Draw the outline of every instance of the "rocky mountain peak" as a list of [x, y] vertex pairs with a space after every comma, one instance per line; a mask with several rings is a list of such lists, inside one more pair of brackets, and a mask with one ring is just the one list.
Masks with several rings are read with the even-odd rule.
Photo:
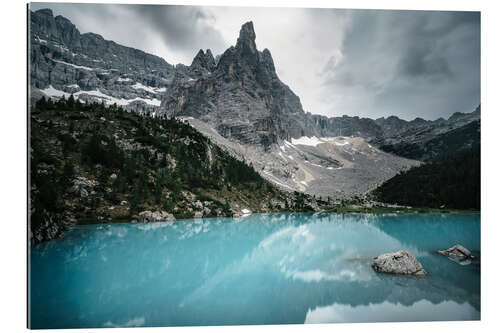
[[43, 8], [45, 9], [40, 9], [35, 12], [39, 15], [41, 15], [53, 17], [53, 13], [51, 9], [47, 8]]
[[237, 41], [236, 48], [242, 51], [247, 51], [252, 54], [256, 54], [257, 50], [255, 41], [256, 37], [252, 20], [242, 25], [239, 36]]
[[212, 54], [210, 49], [207, 49], [205, 53], [201, 48], [193, 60], [191, 65], [190, 67], [194, 69], [194, 68], [199, 67], [203, 68], [211, 72], [215, 69], [216, 65], [215, 60]]
[[275, 68], [274, 63], [272, 56], [270, 52], [266, 47], [262, 52], [261, 55], [261, 59], [264, 64], [271, 72], [275, 72]]
[[473, 112], [469, 113], [456, 112], [449, 117], [448, 122], [451, 123], [461, 124], [464, 125], [464, 124], [475, 120], [479, 120], [480, 118], [480, 109], [481, 111], [480, 104]]
[[35, 12], [30, 12], [30, 16], [32, 23], [30, 27], [33, 33], [41, 34], [51, 38], [57, 37], [57, 29], [55, 19], [54, 19], [52, 10], [48, 9], [41, 9]]
[[240, 30], [238, 41], [238, 44], [241, 40], [241, 42], [246, 41], [255, 41], [256, 35], [254, 29], [253, 23], [254, 22], [250, 21], [243, 24]]
[[[303, 136], [312, 136], [318, 134], [311, 119], [307, 117], [301, 106], [300, 99], [277, 77], [273, 60], [269, 50], [258, 51], [255, 41], [256, 37], [252, 21], [242, 25], [236, 45], [228, 48], [222, 55], [216, 66], [211, 53], [199, 51], [191, 66], [175, 77], [163, 99], [159, 114], [164, 114], [170, 117], [193, 117], [208, 123], [222, 136], [244, 144], [255, 144], [267, 147], [281, 139], [297, 138]], [[216, 68], [207, 71], [204, 65], [207, 61]]]

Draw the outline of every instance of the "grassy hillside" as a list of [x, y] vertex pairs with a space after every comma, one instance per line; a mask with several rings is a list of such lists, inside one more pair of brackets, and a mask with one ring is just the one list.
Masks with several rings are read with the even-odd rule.
[[42, 99], [31, 109], [31, 152], [31, 229], [34, 243], [57, 237], [67, 224], [141, 220], [148, 219], [141, 212], [159, 212], [165, 216], [179, 218], [221, 216], [232, 216], [246, 209], [256, 212], [267, 212], [285, 210], [311, 210], [316, 203], [312, 198], [298, 193], [286, 193], [279, 190], [265, 180], [251, 167], [229, 155], [192, 127], [177, 120], [152, 118], [126, 112], [115, 106], [107, 107], [97, 104], [82, 104], [71, 99], [54, 102]]

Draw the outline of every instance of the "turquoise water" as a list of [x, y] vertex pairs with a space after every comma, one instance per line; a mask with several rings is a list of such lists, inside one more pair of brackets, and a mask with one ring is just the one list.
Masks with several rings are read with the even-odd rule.
[[[39, 245], [31, 250], [30, 320], [32, 328], [53, 328], [256, 324], [449, 320], [480, 320], [480, 265], [476, 262], [464, 266], [434, 252], [438, 249], [445, 249], [459, 242], [479, 256], [480, 244], [480, 214], [453, 215], [287, 214], [256, 214], [243, 218], [221, 218], [178, 221], [174, 223], [133, 223], [75, 227], [60, 239]], [[370, 266], [372, 258], [382, 253], [406, 249], [417, 257], [429, 274], [425, 278], [376, 274]]]

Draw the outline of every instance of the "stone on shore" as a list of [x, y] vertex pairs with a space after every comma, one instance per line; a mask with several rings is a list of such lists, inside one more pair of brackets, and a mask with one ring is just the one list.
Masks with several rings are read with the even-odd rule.
[[139, 220], [149, 222], [160, 222], [174, 221], [176, 220], [174, 216], [164, 211], [153, 211], [155, 212], [149, 211], [143, 211], [138, 214], [139, 218]]
[[457, 244], [450, 248], [445, 250], [438, 250], [437, 252], [443, 255], [450, 257], [458, 258], [461, 259], [472, 258], [471, 252], [466, 248], [459, 244]]
[[393, 274], [414, 275], [420, 276], [428, 274], [423, 268], [419, 261], [411, 254], [404, 250], [396, 252], [392, 253], [388, 253], [382, 254], [377, 257], [373, 259], [372, 268], [377, 272]]

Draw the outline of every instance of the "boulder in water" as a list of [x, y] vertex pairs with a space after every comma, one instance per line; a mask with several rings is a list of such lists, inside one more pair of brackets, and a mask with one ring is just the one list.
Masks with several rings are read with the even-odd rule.
[[459, 244], [457, 244], [450, 248], [445, 250], [438, 250], [437, 252], [443, 255], [460, 259], [463, 259], [472, 258], [471, 252], [466, 248]]
[[419, 261], [411, 254], [404, 250], [392, 253], [388, 253], [382, 254], [372, 260], [372, 268], [377, 272], [394, 274], [415, 275], [421, 276], [422, 275], [427, 275], [427, 272], [423, 268]]

